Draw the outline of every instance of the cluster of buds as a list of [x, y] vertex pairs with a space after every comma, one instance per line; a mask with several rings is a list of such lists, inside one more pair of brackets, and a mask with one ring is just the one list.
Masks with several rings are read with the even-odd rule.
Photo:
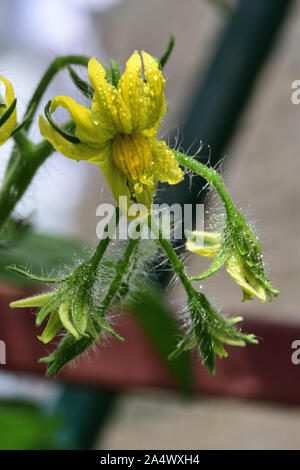
[[46, 283], [56, 283], [61, 285], [56, 289], [42, 294], [11, 302], [10, 308], [21, 308], [38, 307], [36, 315], [36, 326], [39, 327], [48, 316], [47, 324], [42, 334], [38, 337], [43, 343], [47, 344], [57, 335], [60, 330], [64, 329], [71, 334], [73, 338], [77, 341], [85, 337], [97, 340], [101, 331], [103, 330], [107, 331], [119, 340], [123, 339], [105, 322], [104, 317], [101, 313], [101, 308], [94, 303], [93, 291], [95, 280], [97, 273], [97, 267], [92, 260], [82, 263], [69, 275], [61, 279], [36, 277], [31, 274], [16, 268], [10, 268], [32, 279]]
[[189, 317], [186, 334], [169, 357], [171, 359], [186, 351], [190, 350], [198, 346], [204, 365], [212, 375], [215, 372], [216, 363], [215, 358], [216, 353], [220, 358], [229, 356], [224, 348], [224, 344], [242, 347], [248, 343], [257, 344], [258, 341], [254, 334], [247, 334], [243, 333], [234, 326], [244, 320], [241, 316], [229, 318], [220, 315], [218, 311], [213, 307], [204, 294], [195, 292], [189, 299], [188, 306]]

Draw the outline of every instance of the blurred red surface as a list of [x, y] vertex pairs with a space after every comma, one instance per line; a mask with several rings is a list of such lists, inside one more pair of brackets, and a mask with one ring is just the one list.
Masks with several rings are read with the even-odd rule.
[[[207, 371], [203, 368], [198, 353], [191, 356], [193, 375], [196, 388], [199, 393], [278, 401], [294, 404], [300, 404], [300, 366], [294, 365], [291, 360], [293, 350], [291, 346], [294, 339], [300, 339], [300, 325], [278, 324], [254, 320], [244, 322], [243, 330], [255, 333], [261, 339], [259, 345], [248, 345], [244, 348], [228, 347], [229, 356], [227, 359], [217, 360], [217, 374], [211, 378]], [[123, 343], [110, 339], [76, 363], [81, 367], [66, 366], [57, 379], [48, 378], [47, 380], [62, 380], [84, 384], [121, 389], [138, 388], [157, 388], [172, 389], [176, 387], [167, 366], [153, 350], [140, 328], [130, 316], [124, 315], [118, 324], [118, 332], [127, 340]], [[39, 332], [34, 325], [35, 318], [29, 309], [12, 309], [8, 307], [9, 302], [28, 295], [28, 291], [10, 285], [0, 284], [0, 339], [6, 342], [6, 365], [0, 365], [0, 370], [45, 375], [45, 365], [37, 362], [39, 358], [46, 355], [53, 347], [43, 345], [36, 337]]]

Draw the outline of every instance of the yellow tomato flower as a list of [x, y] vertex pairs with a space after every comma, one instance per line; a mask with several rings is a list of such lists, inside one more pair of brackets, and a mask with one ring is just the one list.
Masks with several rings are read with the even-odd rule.
[[[13, 131], [16, 125], [16, 118], [17, 120], [16, 111], [15, 107], [12, 112], [5, 122], [0, 126], [0, 146], [4, 144], [8, 139]], [[2, 103], [0, 98], [0, 119], [11, 106], [12, 106], [15, 99], [12, 84], [6, 79], [0, 76], [0, 80], [5, 86], [5, 103]]]
[[67, 157], [78, 160], [86, 160], [98, 164], [110, 187], [114, 197], [118, 203], [119, 196], [125, 196], [145, 205], [149, 208], [159, 180], [171, 184], [177, 184], [183, 177], [183, 173], [179, 167], [173, 153], [165, 142], [157, 139], [157, 130], [166, 111], [166, 104], [164, 94], [165, 80], [157, 63], [148, 53], [142, 52], [143, 65], [139, 54], [136, 50], [127, 62], [125, 71], [115, 87], [107, 81], [106, 70], [94, 57], [90, 59], [88, 66], [89, 79], [94, 89], [94, 93], [90, 109], [75, 102], [72, 98], [64, 96], [58, 96], [52, 100], [50, 112], [54, 112], [59, 105], [67, 109], [76, 125], [75, 136], [79, 139], [77, 144], [70, 142], [57, 132], [44, 118], [40, 116], [40, 129], [42, 136], [48, 140], [53, 146], [57, 150]]
[[[244, 294], [244, 300], [251, 299], [250, 295], [253, 295], [260, 299], [263, 304], [266, 300], [266, 292], [263, 283], [254, 277], [236, 250], [231, 249], [224, 263], [227, 271], [234, 280], [242, 287]], [[186, 245], [187, 249], [192, 252], [207, 257], [215, 257], [221, 248], [222, 237], [222, 233], [212, 232], [196, 232], [198, 231], [192, 233], [192, 238], [188, 239]]]

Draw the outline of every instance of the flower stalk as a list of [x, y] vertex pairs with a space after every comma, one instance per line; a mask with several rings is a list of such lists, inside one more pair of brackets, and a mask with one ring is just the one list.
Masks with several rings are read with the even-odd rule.
[[233, 215], [236, 211], [235, 207], [226, 189], [221, 177], [219, 173], [194, 159], [191, 157], [176, 151], [173, 151], [179, 164], [204, 178], [215, 188], [219, 195], [223, 203], [226, 210], [227, 215]]
[[[252, 300], [251, 294], [255, 295], [264, 303], [268, 295], [270, 302], [273, 297], [279, 295], [279, 291], [272, 286], [265, 272], [262, 259], [261, 246], [258, 239], [247, 223], [244, 217], [235, 207], [223, 183], [221, 176], [214, 170], [207, 167], [201, 163], [181, 153], [175, 151], [175, 153], [178, 163], [182, 165], [203, 177], [216, 189], [224, 205], [226, 212], [225, 228], [220, 236], [221, 242], [213, 261], [209, 268], [200, 275], [190, 278], [193, 280], [201, 280], [210, 276], [216, 272], [225, 264], [227, 270], [236, 282], [242, 287], [243, 295], [243, 300]], [[201, 247], [190, 250], [208, 256], [205, 254], [206, 249]], [[204, 237], [211, 237], [212, 234], [205, 233]]]
[[241, 321], [241, 317], [235, 318], [226, 318], [220, 315], [218, 311], [212, 306], [204, 294], [196, 291], [186, 273], [185, 266], [178, 257], [175, 250], [168, 240], [163, 237], [161, 232], [150, 215], [148, 221], [148, 226], [150, 230], [154, 232], [161, 247], [167, 256], [175, 273], [181, 281], [186, 291], [188, 298], [188, 307], [190, 315], [188, 330], [185, 336], [178, 344], [175, 350], [169, 357], [170, 360], [176, 357], [184, 351], [192, 349], [196, 346], [198, 346], [205, 367], [209, 370], [210, 374], [214, 374], [216, 365], [215, 358], [216, 353], [220, 357], [226, 357], [227, 353], [223, 347], [223, 343], [235, 346], [245, 346], [246, 342], [252, 343], [256, 344], [258, 342], [254, 335], [245, 334], [235, 328], [234, 325], [237, 321]]

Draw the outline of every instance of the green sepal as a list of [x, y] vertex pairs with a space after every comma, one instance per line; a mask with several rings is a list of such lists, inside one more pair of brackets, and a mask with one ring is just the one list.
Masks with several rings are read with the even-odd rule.
[[49, 313], [59, 308], [60, 304], [62, 304], [66, 299], [68, 295], [67, 289], [66, 289], [64, 284], [64, 286], [56, 290], [48, 301], [38, 310], [36, 320], [36, 326], [40, 326]]
[[14, 100], [10, 106], [4, 113], [0, 118], [0, 127], [7, 121], [12, 114], [16, 107], [17, 100], [15, 98]]
[[92, 86], [87, 82], [80, 77], [70, 65], [67, 66], [71, 78], [76, 87], [87, 97], [91, 99], [92, 98], [94, 94], [94, 90]]
[[119, 68], [116, 62], [115, 62], [112, 58], [110, 62], [111, 68], [111, 77], [112, 85], [115, 87], [117, 87], [120, 79], [121, 77], [121, 73]]
[[86, 330], [89, 335], [96, 340], [100, 339], [99, 338], [99, 333], [97, 329], [94, 321], [92, 316], [89, 311], [88, 313], [87, 320], [87, 326]]
[[192, 330], [183, 337], [176, 346], [175, 350], [168, 356], [168, 360], [172, 360], [176, 358], [184, 352], [192, 349], [197, 346], [197, 341], [195, 337], [194, 331]]
[[[100, 328], [105, 331], [111, 334], [112, 336], [120, 341], [125, 341], [125, 338], [124, 338], [114, 331], [112, 327], [109, 325], [96, 313], [95, 317], [95, 321]], [[99, 310], [96, 306], [95, 310], [96, 312], [101, 310]]]
[[165, 51], [158, 61], [159, 67], [161, 69], [164, 67], [170, 56], [174, 47], [175, 43], [175, 39], [174, 35], [170, 35], [169, 41]]
[[43, 283], [53, 283], [57, 284], [62, 282], [66, 280], [66, 278], [46, 278], [36, 275], [25, 270], [19, 268], [15, 266], [7, 266], [6, 268], [11, 271], [13, 271], [29, 279]]
[[111, 69], [107, 67], [104, 67], [104, 68], [106, 72], [106, 80], [108, 83], [112, 85], [112, 76]]
[[228, 357], [228, 353], [224, 348], [221, 340], [214, 338], [213, 343], [213, 345], [215, 352], [219, 357], [220, 358], [224, 358]]
[[198, 276], [194, 276], [190, 277], [190, 280], [194, 281], [199, 280], [203, 280], [209, 277], [214, 274], [224, 265], [230, 254], [230, 251], [229, 246], [228, 248], [226, 244], [223, 244], [220, 249], [217, 253], [212, 262], [210, 266], [206, 270], [202, 272], [202, 274]]
[[67, 364], [85, 352], [93, 343], [94, 339], [87, 335], [84, 336], [77, 341], [69, 332], [61, 341], [57, 348], [53, 353], [46, 357], [40, 358], [38, 362], [49, 364], [46, 372], [46, 376], [58, 375], [61, 369]]
[[47, 303], [53, 294], [53, 292], [49, 292], [51, 293], [46, 293], [29, 297], [15, 301], [14, 301], [9, 304], [10, 308], [25, 308], [36, 307], [40, 307]]
[[49, 123], [56, 131], [59, 134], [68, 141], [73, 144], [77, 144], [81, 142], [79, 138], [73, 134], [70, 133], [65, 130], [54, 122], [51, 116], [50, 109], [51, 103], [51, 99], [47, 104], [44, 109], [45, 115]]
[[59, 306], [58, 313], [63, 327], [78, 340], [80, 337], [80, 335], [72, 323], [71, 318], [71, 309], [70, 302], [66, 301]]
[[171, 359], [177, 356], [184, 351], [192, 349], [197, 345], [199, 349], [203, 362], [204, 366], [208, 369], [210, 374], [214, 374], [216, 365], [215, 354], [221, 357], [227, 357], [227, 353], [223, 347], [223, 343], [230, 345], [244, 347], [246, 342], [254, 344], [258, 343], [257, 339], [253, 334], [248, 335], [243, 333], [233, 326], [242, 320], [242, 317], [228, 318], [221, 316], [202, 293], [195, 293], [189, 303], [189, 309], [191, 317], [191, 326], [185, 337], [179, 342], [174, 352], [168, 357]]
[[242, 303], [243, 302], [248, 301], [252, 301], [253, 299], [253, 298], [249, 292], [248, 292], [244, 289], [242, 289], [243, 295]]
[[203, 316], [202, 318], [198, 317], [200, 318], [194, 319], [195, 324], [194, 326], [195, 336], [197, 340], [197, 344], [201, 355], [204, 367], [208, 369], [210, 375], [215, 374], [215, 370], [216, 366], [214, 345], [212, 332], [210, 326], [210, 319]]
[[71, 307], [72, 318], [76, 329], [79, 333], [80, 335], [84, 335], [85, 332], [87, 327], [88, 313], [85, 294], [83, 293], [81, 289], [80, 289], [78, 293], [73, 297]]

